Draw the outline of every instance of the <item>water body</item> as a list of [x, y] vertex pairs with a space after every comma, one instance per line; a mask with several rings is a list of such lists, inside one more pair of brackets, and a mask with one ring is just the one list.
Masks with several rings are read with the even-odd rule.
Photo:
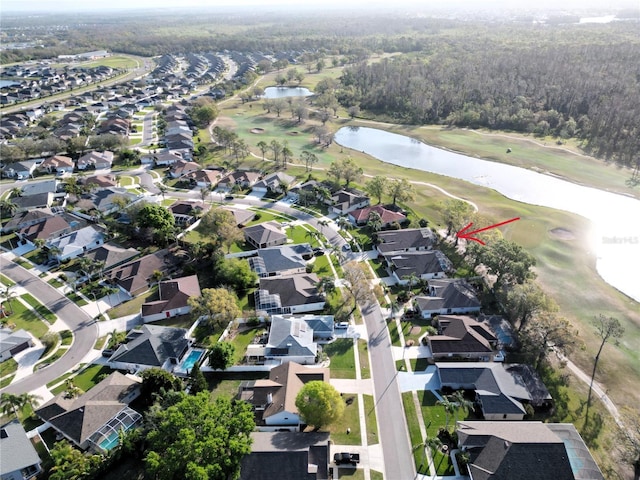
[[605, 281], [634, 299], [640, 302], [640, 283], [636, 274], [640, 269], [640, 201], [629, 197], [579, 185], [547, 175], [521, 168], [471, 157], [432, 147], [409, 137], [367, 127], [343, 127], [336, 134], [335, 141], [345, 147], [364, 152], [384, 162], [443, 175], [464, 180], [474, 184], [494, 189], [511, 199], [531, 204], [549, 207], [574, 213], [589, 219], [593, 225], [590, 243], [597, 257], [597, 271]]
[[308, 89], [304, 87], [267, 87], [263, 96], [263, 98], [271, 99], [291, 97], [304, 97], [313, 95], [313, 92]]

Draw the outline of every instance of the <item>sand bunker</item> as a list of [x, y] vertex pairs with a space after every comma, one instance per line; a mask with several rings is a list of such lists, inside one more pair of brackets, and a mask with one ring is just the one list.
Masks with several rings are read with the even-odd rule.
[[250, 130], [251, 133], [256, 134], [261, 134], [265, 132], [266, 131], [262, 128], [257, 127]]
[[292, 136], [298, 135], [301, 133], [297, 131], [291, 131], [293, 132], [288, 132], [289, 135], [294, 135]]
[[551, 236], [562, 240], [573, 240], [576, 238], [574, 233], [571, 231], [567, 229], [563, 228], [555, 228], [551, 230], [550, 229], [549, 233]]

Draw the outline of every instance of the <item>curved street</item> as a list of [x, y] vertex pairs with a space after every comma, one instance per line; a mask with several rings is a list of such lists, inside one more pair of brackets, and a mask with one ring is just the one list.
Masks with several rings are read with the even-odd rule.
[[0, 256], [0, 268], [3, 274], [23, 288], [55, 314], [64, 322], [74, 335], [73, 343], [65, 354], [51, 365], [35, 372], [27, 377], [19, 380], [4, 388], [0, 392], [19, 394], [33, 391], [44, 386], [77, 366], [93, 347], [98, 337], [98, 329], [96, 324], [90, 316], [74, 303], [54, 288], [27, 270], [8, 259], [6, 255]]

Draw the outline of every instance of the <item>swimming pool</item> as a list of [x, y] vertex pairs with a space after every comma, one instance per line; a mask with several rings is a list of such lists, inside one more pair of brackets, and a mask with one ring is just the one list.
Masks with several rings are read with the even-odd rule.
[[188, 373], [197, 362], [201, 359], [205, 352], [204, 350], [198, 349], [192, 349], [184, 359], [178, 367], [179, 370]]

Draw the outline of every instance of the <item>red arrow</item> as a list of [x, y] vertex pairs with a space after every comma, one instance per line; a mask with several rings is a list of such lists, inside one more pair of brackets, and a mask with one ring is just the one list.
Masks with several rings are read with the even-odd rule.
[[473, 240], [483, 245], [486, 243], [479, 239], [471, 236], [473, 235], [490, 229], [496, 228], [509, 223], [516, 221], [520, 219], [520, 217], [516, 217], [506, 221], [473, 231], [466, 232], [464, 231], [468, 229], [473, 226], [473, 221], [459, 231], [457, 232], [456, 236], [461, 239]]

